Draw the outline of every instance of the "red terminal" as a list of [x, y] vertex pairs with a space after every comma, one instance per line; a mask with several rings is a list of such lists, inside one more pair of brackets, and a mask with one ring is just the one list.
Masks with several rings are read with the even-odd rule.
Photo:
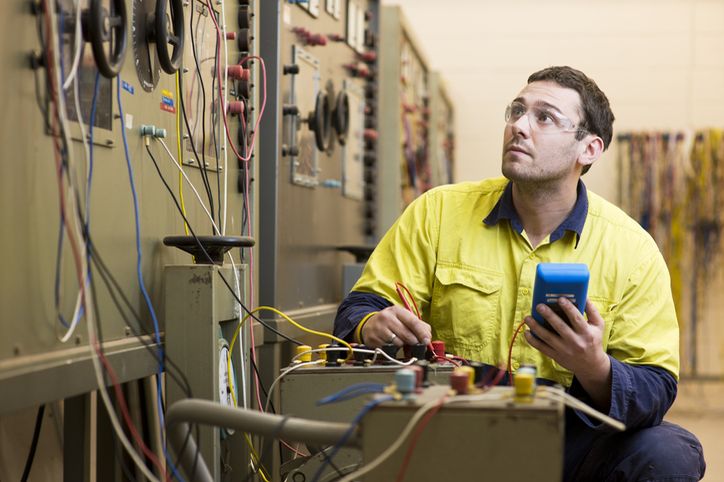
[[229, 114], [235, 115], [239, 115], [243, 113], [245, 109], [245, 106], [243, 101], [237, 100], [235, 101], [230, 101], [227, 105], [227, 110]]
[[339, 34], [328, 34], [327, 37], [330, 41], [337, 42], [341, 42], [345, 41], [345, 37]]
[[227, 74], [231, 79], [236, 80], [243, 80], [248, 81], [250, 78], [250, 70], [245, 68], [240, 65], [228, 65], [227, 68]]
[[[376, 130], [372, 129], [365, 129], [363, 135], [363, 136], [366, 141], [375, 141], [379, 138], [379, 134]], [[443, 351], [444, 349], [444, 343], [443, 345]]]
[[469, 376], [467, 373], [454, 371], [450, 376], [450, 382], [451, 388], [455, 390], [458, 394], [462, 395], [468, 393], [469, 381]]
[[294, 33], [302, 37], [307, 37], [311, 36], [311, 34], [306, 28], [300, 27], [294, 27], [292, 30]]
[[315, 34], [308, 37], [307, 41], [309, 45], [316, 46], [326, 46], [328, 41], [327, 37], [323, 34]]
[[416, 388], [421, 388], [424, 380], [424, 369], [420, 366], [416, 365], [413, 365], [406, 368], [413, 370], [415, 372], [416, 378]]
[[433, 353], [438, 357], [445, 357], [445, 344], [443, 341], [435, 340], [437, 341], [432, 341], [432, 345]]
[[377, 57], [377, 53], [374, 51], [369, 51], [361, 54], [359, 56], [361, 60], [367, 63], [371, 63], [376, 61]]
[[417, 106], [416, 106], [413, 104], [411, 104], [403, 103], [403, 109], [405, 113], [413, 113], [417, 111]]
[[230, 31], [226, 33], [226, 40], [236, 40], [237, 37], [237, 33], [234, 31]]

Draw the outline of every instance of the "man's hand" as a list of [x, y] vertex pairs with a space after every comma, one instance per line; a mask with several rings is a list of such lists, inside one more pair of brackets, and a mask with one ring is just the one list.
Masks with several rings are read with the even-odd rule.
[[[548, 306], [540, 304], [535, 308], [546, 320], [555, 332], [543, 327], [530, 316], [524, 319], [532, 334], [526, 331], [525, 336], [529, 344], [564, 367], [572, 371], [585, 390], [595, 402], [598, 408], [607, 411], [610, 404], [611, 366], [610, 359], [603, 349], [602, 340], [604, 329], [604, 321], [591, 301], [587, 299], [585, 311], [588, 319], [583, 316], [572, 302], [566, 298], [559, 298], [558, 303], [570, 321], [570, 326]], [[538, 338], [534, 337], [533, 332]]]
[[418, 343], [428, 344], [431, 339], [431, 326], [418, 318], [411, 312], [400, 306], [394, 305], [386, 308], [369, 318], [362, 328], [361, 333], [365, 346], [376, 348], [388, 343], [392, 343], [398, 346], [411, 345]]

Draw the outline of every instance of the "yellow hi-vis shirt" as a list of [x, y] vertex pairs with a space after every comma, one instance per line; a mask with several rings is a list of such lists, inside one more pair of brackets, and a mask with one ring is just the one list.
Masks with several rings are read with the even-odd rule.
[[[490, 226], [483, 222], [501, 197], [509, 181], [500, 179], [443, 186], [429, 191], [413, 202], [380, 241], [353, 290], [377, 294], [398, 305], [402, 304], [395, 290], [395, 283], [400, 281], [411, 291], [421, 311], [422, 319], [430, 323], [434, 339], [443, 340], [449, 353], [500, 367], [507, 362], [508, 348], [516, 327], [531, 312], [532, 296], [537, 264], [544, 262], [586, 263], [590, 271], [588, 298], [594, 303], [605, 321], [603, 348], [611, 356], [627, 364], [657, 366], [665, 369], [678, 379], [679, 365], [679, 332], [667, 267], [655, 242], [645, 230], [618, 208], [588, 191], [588, 210], [581, 236], [569, 231], [552, 243], [548, 237], [533, 250], [524, 231], [518, 234], [507, 219]], [[522, 364], [536, 364], [539, 377], [570, 386], [573, 374], [529, 345], [521, 333], [517, 338], [512, 353], [512, 365], [515, 370]]]

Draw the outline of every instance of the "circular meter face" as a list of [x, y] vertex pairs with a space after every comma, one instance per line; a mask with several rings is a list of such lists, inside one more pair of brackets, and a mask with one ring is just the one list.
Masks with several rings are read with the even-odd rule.
[[234, 400], [232, 397], [232, 391], [231, 382], [234, 378], [233, 365], [231, 369], [231, 377], [228, 370], [229, 366], [227, 359], [229, 352], [228, 346], [224, 344], [219, 351], [219, 401], [222, 405], [229, 406], [234, 406]]

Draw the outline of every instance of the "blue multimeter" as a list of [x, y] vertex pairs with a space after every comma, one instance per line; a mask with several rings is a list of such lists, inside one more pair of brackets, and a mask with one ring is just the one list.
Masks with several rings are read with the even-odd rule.
[[579, 310], [583, 314], [585, 310], [587, 291], [589, 280], [589, 271], [586, 264], [570, 263], [540, 263], [537, 267], [533, 294], [532, 309], [532, 317], [540, 324], [550, 330], [555, 332], [544, 318], [534, 308], [539, 304], [546, 304], [566, 322], [570, 325], [568, 317], [558, 303], [558, 299], [562, 297], [568, 298]]

